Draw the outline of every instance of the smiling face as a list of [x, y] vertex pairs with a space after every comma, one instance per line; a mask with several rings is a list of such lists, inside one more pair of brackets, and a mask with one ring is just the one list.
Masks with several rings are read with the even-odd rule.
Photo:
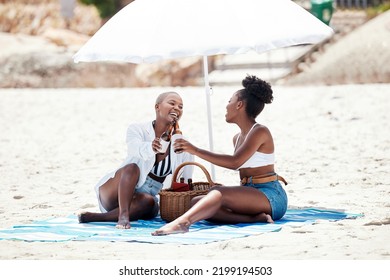
[[238, 92], [235, 92], [230, 99], [226, 107], [226, 113], [225, 118], [226, 122], [230, 123], [234, 122], [234, 120], [238, 114], [239, 111], [238, 110], [242, 105], [242, 101], [239, 101], [238, 96]]
[[175, 121], [180, 119], [183, 113], [183, 102], [181, 97], [177, 93], [173, 92], [168, 92], [162, 94], [157, 98], [155, 107], [156, 111], [156, 120], [160, 120], [168, 123], [172, 123]]

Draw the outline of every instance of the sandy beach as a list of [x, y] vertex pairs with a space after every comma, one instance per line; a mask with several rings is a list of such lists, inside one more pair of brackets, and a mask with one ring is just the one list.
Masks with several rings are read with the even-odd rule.
[[[390, 84], [359, 85], [300, 87], [274, 86], [274, 103], [267, 106], [257, 121], [268, 126], [273, 134], [276, 147], [276, 171], [290, 182], [287, 188], [290, 207], [316, 207], [342, 210], [365, 215], [360, 218], [335, 222], [322, 222], [297, 228], [285, 227], [281, 231], [202, 245], [185, 245], [96, 242], [70, 242], [50, 243], [11, 241], [0, 241], [0, 260], [103, 260], [198, 259], [329, 260], [390, 260], [390, 185], [389, 181], [390, 151]], [[204, 89], [200, 87], [183, 87], [179, 88], [84, 89], [0, 89], [0, 228], [56, 217], [61, 217], [87, 210], [99, 211], [93, 188], [100, 177], [121, 163], [126, 153], [125, 134], [128, 123], [154, 118], [153, 102], [159, 93], [172, 89], [182, 94], [185, 109], [181, 124], [183, 132], [197, 146], [208, 148], [207, 112]], [[235, 125], [227, 124], [224, 119], [226, 103], [237, 87], [214, 87], [211, 101], [215, 152], [232, 153], [232, 136], [239, 130]], [[216, 167], [216, 182], [228, 185], [237, 185], [238, 173]], [[194, 179], [203, 180], [202, 171], [195, 169]], [[197, 159], [209, 170], [209, 164]]]

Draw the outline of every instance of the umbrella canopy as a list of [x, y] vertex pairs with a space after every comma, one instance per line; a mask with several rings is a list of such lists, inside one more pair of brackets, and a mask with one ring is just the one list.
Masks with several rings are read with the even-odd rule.
[[[213, 150], [213, 142], [209, 90], [207, 56], [222, 54], [242, 54], [252, 50], [261, 53], [272, 49], [302, 44], [316, 44], [333, 35], [333, 30], [301, 7], [290, 0], [136, 0], [121, 10], [102, 26], [96, 33], [73, 57], [75, 62], [112, 61], [118, 61], [134, 63], [151, 63], [167, 59], [175, 59], [192, 56], [203, 56], [205, 89], [207, 106], [210, 150]], [[211, 175], [215, 180], [214, 169], [212, 165]]]
[[317, 43], [332, 35], [333, 30], [301, 7], [290, 0], [136, 0], [125, 7], [110, 19], [74, 56], [74, 61], [124, 61], [134, 63], [151, 63], [165, 59], [174, 59], [182, 57], [224, 54], [240, 54], [252, 50], [260, 53], [272, 49], [301, 44], [312, 44]]

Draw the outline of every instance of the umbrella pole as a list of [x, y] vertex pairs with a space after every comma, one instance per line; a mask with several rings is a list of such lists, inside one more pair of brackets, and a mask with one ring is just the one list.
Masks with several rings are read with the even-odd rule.
[[[209, 141], [209, 145], [210, 151], [214, 152], [213, 142], [212, 121], [211, 117], [212, 117], [211, 111], [210, 92], [210, 88], [208, 74], [208, 63], [207, 56], [203, 56], [203, 60], [204, 78], [205, 89], [206, 99], [208, 118], [208, 123]], [[213, 181], [215, 181], [215, 168], [213, 164], [211, 164], [211, 176]]]

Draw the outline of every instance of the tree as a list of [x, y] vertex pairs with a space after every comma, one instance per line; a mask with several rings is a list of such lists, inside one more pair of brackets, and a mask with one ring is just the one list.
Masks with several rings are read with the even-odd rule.
[[115, 14], [121, 9], [128, 4], [134, 1], [135, 0], [80, 0], [81, 3], [88, 5], [94, 5], [97, 9], [101, 18], [104, 20], [106, 20], [113, 16]]

